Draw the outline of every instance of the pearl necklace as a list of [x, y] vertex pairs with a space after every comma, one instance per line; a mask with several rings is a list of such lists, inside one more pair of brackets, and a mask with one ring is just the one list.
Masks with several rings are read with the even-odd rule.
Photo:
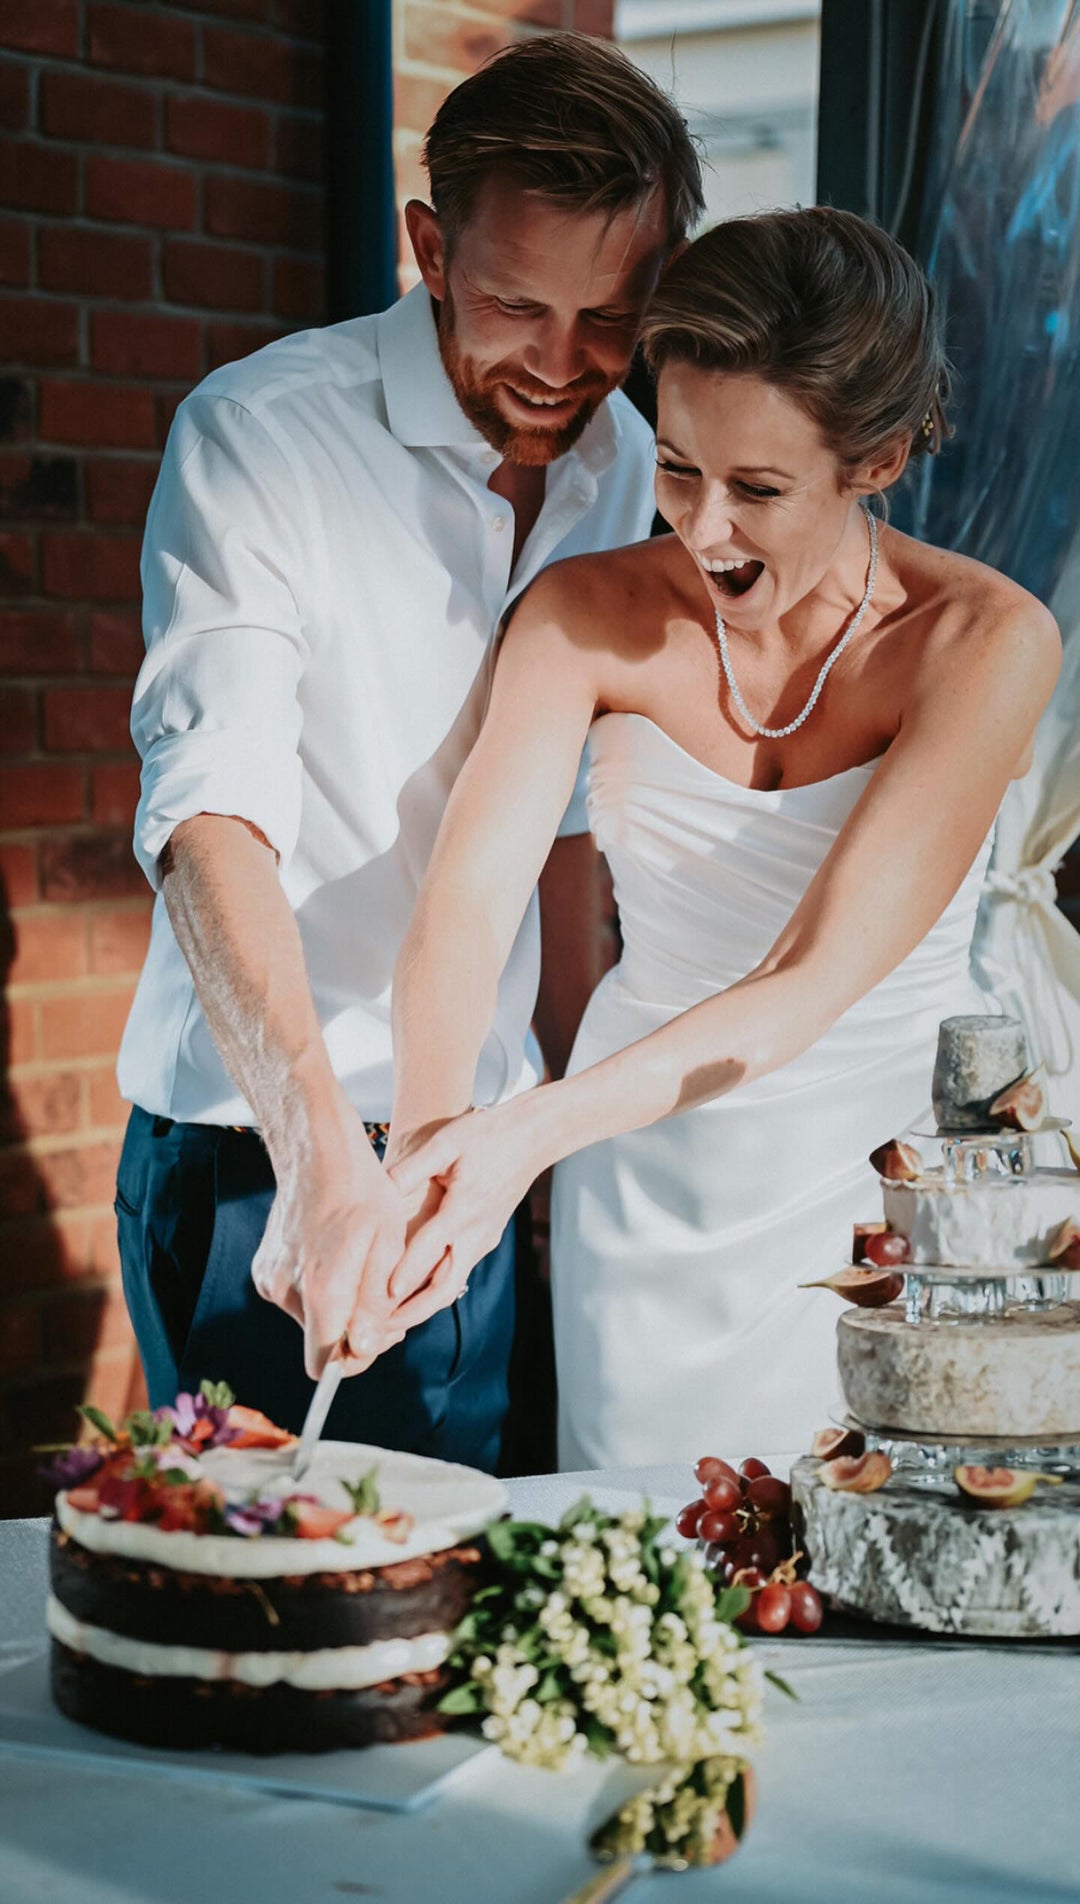
[[760, 724], [750, 713], [735, 679], [728, 652], [726, 625], [717, 606], [716, 613], [716, 628], [720, 659], [731, 696], [747, 725], [759, 736], [770, 738], [783, 738], [795, 732], [807, 719], [817, 702], [829, 673], [858, 630], [871, 601], [876, 580], [878, 556], [878, 534], [876, 518], [869, 510], [864, 509], [869, 534], [870, 552], [865, 592], [846, 630], [822, 666], [810, 695], [800, 714], [785, 726], [773, 728]]

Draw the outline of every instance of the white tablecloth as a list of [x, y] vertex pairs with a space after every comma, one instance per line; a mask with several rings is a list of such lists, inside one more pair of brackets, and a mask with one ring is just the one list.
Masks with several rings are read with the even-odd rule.
[[[768, 1644], [767, 1655], [801, 1695], [798, 1706], [770, 1691], [755, 1822], [733, 1862], [715, 1871], [653, 1877], [641, 1884], [642, 1904], [727, 1898], [741, 1904], [1062, 1904], [1080, 1895], [1080, 1651], [1064, 1647], [814, 1639]], [[329, 1904], [356, 1897], [386, 1904], [558, 1904], [591, 1874], [584, 1838], [622, 1796], [617, 1769], [591, 1764], [573, 1778], [526, 1770], [489, 1753], [424, 1811], [407, 1817], [176, 1779], [160, 1780], [0, 1756], [0, 1900], [8, 1904]], [[42, 1632], [46, 1555], [45, 1522], [0, 1523], [0, 1668], [25, 1657]], [[646, 1490], [657, 1506], [674, 1510], [686, 1495], [686, 1477], [674, 1469], [528, 1479], [511, 1483], [512, 1510], [531, 1519], [558, 1516], [583, 1490], [612, 1505]]]

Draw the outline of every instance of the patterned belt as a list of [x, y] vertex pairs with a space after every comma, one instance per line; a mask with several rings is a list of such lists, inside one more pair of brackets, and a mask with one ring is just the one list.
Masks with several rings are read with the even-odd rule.
[[[390, 1126], [388, 1121], [373, 1122], [364, 1120], [364, 1129], [371, 1143], [381, 1154], [385, 1150], [389, 1135]], [[227, 1128], [239, 1134], [259, 1136], [259, 1132], [253, 1127], [235, 1125]]]

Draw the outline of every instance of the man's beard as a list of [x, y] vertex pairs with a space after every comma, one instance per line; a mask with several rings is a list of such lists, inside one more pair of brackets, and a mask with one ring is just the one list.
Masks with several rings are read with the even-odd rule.
[[557, 425], [522, 426], [509, 422], [497, 405], [496, 390], [505, 383], [524, 395], [550, 398], [553, 392], [508, 362], [480, 374], [461, 351], [455, 332], [453, 305], [448, 293], [441, 303], [437, 327], [440, 355], [460, 406], [467, 418], [504, 460], [522, 467], [545, 466], [565, 454], [579, 439], [612, 386], [597, 376], [576, 382], [572, 388], [580, 404], [571, 418]]

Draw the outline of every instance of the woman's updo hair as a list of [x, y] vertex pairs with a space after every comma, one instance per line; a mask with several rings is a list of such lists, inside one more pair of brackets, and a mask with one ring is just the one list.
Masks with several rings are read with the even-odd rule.
[[932, 290], [920, 267], [896, 240], [867, 220], [841, 209], [814, 207], [735, 218], [717, 225], [683, 250], [664, 276], [647, 311], [642, 338], [646, 359], [655, 375], [671, 361], [734, 373], [753, 373], [788, 393], [814, 419], [845, 472], [852, 472], [901, 436], [911, 437], [911, 456], [936, 452], [950, 432], [944, 415], [951, 380]]

